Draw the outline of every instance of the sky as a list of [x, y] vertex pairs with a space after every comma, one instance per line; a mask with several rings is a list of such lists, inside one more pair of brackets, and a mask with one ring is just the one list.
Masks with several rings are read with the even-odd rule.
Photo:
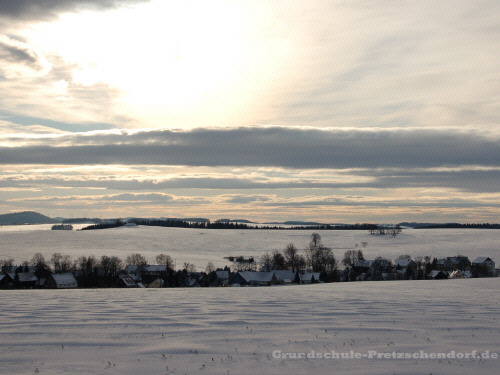
[[0, 0], [0, 213], [34, 210], [53, 217], [192, 217], [246, 219], [261, 222], [303, 220], [328, 223], [462, 222], [500, 222], [500, 4], [497, 0], [387, 1], [204, 0]]

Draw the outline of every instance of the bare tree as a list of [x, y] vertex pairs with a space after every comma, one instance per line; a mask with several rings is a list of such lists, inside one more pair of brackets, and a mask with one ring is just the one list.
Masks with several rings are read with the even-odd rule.
[[299, 267], [299, 258], [300, 256], [297, 249], [293, 243], [289, 243], [286, 247], [284, 251], [285, 264], [285, 268], [290, 270], [297, 271]]
[[263, 271], [269, 271], [272, 269], [273, 265], [273, 261], [272, 257], [269, 253], [265, 253], [260, 259], [261, 266]]
[[50, 261], [49, 261], [52, 266], [52, 269], [54, 273], [60, 273], [61, 271], [61, 266], [62, 254], [57, 252], [51, 255]]
[[40, 253], [35, 253], [33, 257], [31, 259], [29, 263], [29, 264], [35, 268], [35, 269], [34, 273], [38, 280], [38, 285], [40, 285], [40, 279], [43, 278], [48, 277], [50, 274], [50, 268], [46, 261], [44, 256]]
[[285, 268], [285, 257], [279, 251], [275, 250], [276, 251], [273, 251], [272, 256], [273, 268], [271, 269], [281, 270]]
[[164, 266], [168, 269], [173, 269], [174, 267], [174, 261], [169, 255], [161, 254], [160, 254], [155, 257], [155, 260], [158, 265], [162, 265]]
[[4, 274], [8, 272], [8, 269], [14, 265], [14, 258], [6, 258], [4, 259], [0, 259], [0, 272], [1, 270]]
[[147, 265], [147, 262], [146, 258], [142, 255], [138, 253], [134, 253], [136, 254], [132, 254], [128, 255], [125, 261], [126, 264], [129, 265], [135, 265], [142, 266]]
[[402, 254], [404, 255], [400, 255], [395, 259], [395, 263], [397, 264], [399, 260], [412, 260], [412, 257], [411, 256], [407, 254]]
[[389, 232], [391, 235], [391, 236], [395, 238], [396, 236], [402, 232], [402, 228], [398, 225], [394, 226], [389, 228]]
[[184, 269], [189, 273], [191, 273], [196, 272], [196, 268], [193, 264], [186, 262], [184, 264]]
[[362, 251], [360, 250], [348, 250], [344, 253], [344, 257], [342, 260], [342, 264], [347, 268], [352, 268], [357, 261], [364, 260], [364, 256]]
[[109, 268], [110, 276], [114, 277], [118, 275], [119, 271], [121, 270], [123, 266], [123, 262], [120, 258], [115, 256], [111, 256], [109, 262]]
[[72, 271], [72, 266], [73, 262], [72, 261], [71, 256], [67, 255], [63, 255], [61, 259], [60, 260], [60, 272], [65, 273], [63, 272], [68, 272]]
[[323, 246], [322, 241], [320, 234], [316, 233], [312, 233], [309, 245], [309, 248], [319, 248]]
[[331, 248], [323, 246], [320, 235], [314, 232], [311, 236], [311, 241], [310, 241], [308, 249], [306, 249], [306, 260], [308, 268], [314, 272], [319, 272], [325, 274], [327, 278], [331, 280], [336, 278], [337, 262]]
[[110, 275], [111, 262], [111, 258], [108, 256], [104, 255], [100, 257], [99, 267], [101, 272], [104, 278], [108, 278]]
[[35, 253], [31, 259], [29, 263], [30, 263], [30, 265], [40, 269], [47, 269], [49, 268], [44, 256], [40, 253]]

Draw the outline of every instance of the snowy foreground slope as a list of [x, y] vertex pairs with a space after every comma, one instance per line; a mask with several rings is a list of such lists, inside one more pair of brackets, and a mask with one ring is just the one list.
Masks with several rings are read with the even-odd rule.
[[278, 358], [284, 353], [360, 353], [434, 353], [500, 352], [500, 278], [489, 279], [340, 283], [304, 286], [245, 288], [101, 290], [31, 291], [1, 291], [0, 328], [0, 374], [333, 374], [495, 374], [500, 366], [500, 359], [288, 359]]

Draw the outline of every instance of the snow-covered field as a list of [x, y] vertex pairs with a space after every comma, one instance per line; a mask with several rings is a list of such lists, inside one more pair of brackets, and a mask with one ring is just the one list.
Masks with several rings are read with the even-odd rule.
[[369, 359], [282, 359], [278, 353], [353, 353], [357, 355], [392, 356], [392, 352], [431, 356], [437, 353], [460, 356], [473, 351], [500, 353], [500, 278], [487, 279], [340, 283], [318, 285], [252, 288], [60, 290], [0, 291], [0, 374], [248, 374], [475, 374], [496, 374], [500, 365], [500, 359]]
[[[299, 374], [303, 373], [326, 374], [495, 374], [499, 368], [500, 359], [429, 359], [421, 358], [403, 359], [283, 359], [283, 353], [325, 354], [334, 352], [338, 355], [390, 355], [394, 352], [434, 356], [437, 352], [466, 354], [474, 350], [500, 353], [500, 300], [498, 293], [500, 278], [460, 280], [339, 283], [318, 285], [257, 288], [155, 289], [128, 290], [116, 289], [49, 291], [0, 291], [0, 374]], [[175, 258], [178, 266], [185, 262], [192, 262], [202, 270], [209, 260], [216, 265], [226, 265], [224, 257], [230, 255], [258, 255], [282, 249], [290, 242], [305, 249], [312, 231], [208, 230], [143, 227], [87, 231], [49, 231], [50, 226], [0, 227], [0, 258], [13, 257], [19, 262], [30, 258], [37, 251], [48, 256], [55, 251], [75, 257], [83, 255], [116, 255], [124, 259], [129, 253], [140, 252], [152, 261], [157, 254], [166, 253]], [[500, 263], [500, 230], [412, 230], [408, 229], [396, 238], [373, 236], [364, 231], [320, 231], [324, 245], [332, 247], [337, 258], [357, 244], [369, 259], [379, 255], [393, 259], [400, 254], [442, 256], [461, 254], [471, 257], [486, 255]]]
[[[309, 242], [312, 230], [211, 230], [151, 227], [121, 228], [87, 231], [50, 231], [50, 225], [40, 226], [8, 226], [0, 227], [0, 258], [13, 257], [18, 262], [30, 259], [35, 252], [42, 252], [48, 259], [54, 251], [70, 255], [75, 259], [79, 256], [94, 255], [98, 258], [102, 255], [115, 256], [125, 259], [128, 254], [137, 252], [141, 253], [152, 262], [157, 254], [165, 253], [173, 257], [180, 267], [185, 261], [194, 264], [202, 271], [210, 260], [217, 266], [225, 266], [227, 262], [224, 257], [232, 255], [258, 256], [274, 250], [283, 250], [287, 244], [292, 243], [299, 249], [305, 248]], [[478, 256], [489, 256], [500, 265], [500, 230], [470, 229], [445, 229], [419, 230], [407, 229], [397, 237], [371, 235], [366, 231], [318, 231], [322, 238], [324, 245], [331, 247], [336, 257], [340, 260], [346, 250], [355, 248], [357, 243], [368, 259], [382, 256], [393, 259], [402, 254], [442, 257], [453, 256], [459, 254], [469, 256], [471, 260]]]

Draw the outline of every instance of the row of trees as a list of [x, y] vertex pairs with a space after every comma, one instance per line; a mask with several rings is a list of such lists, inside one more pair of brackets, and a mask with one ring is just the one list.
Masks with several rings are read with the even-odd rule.
[[[137, 265], [140, 267], [148, 264], [147, 260], [142, 254], [130, 254], [124, 261], [120, 258], [116, 256], [110, 256], [104, 255], [97, 259], [94, 255], [86, 256], [82, 256], [72, 260], [71, 256], [55, 252], [47, 260], [44, 255], [40, 253], [35, 253], [31, 259], [23, 262], [14, 271], [17, 273], [32, 271], [37, 278], [44, 278], [48, 277], [50, 273], [59, 273], [72, 272], [77, 278], [80, 286], [87, 287], [95, 287], [117, 286], [119, 276], [127, 265]], [[174, 260], [169, 256], [164, 254], [160, 254], [155, 257], [156, 264], [163, 265], [174, 274]], [[15, 259], [11, 258], [0, 259], [0, 271], [5, 274], [13, 271]], [[190, 265], [189, 271], [195, 266]]]

